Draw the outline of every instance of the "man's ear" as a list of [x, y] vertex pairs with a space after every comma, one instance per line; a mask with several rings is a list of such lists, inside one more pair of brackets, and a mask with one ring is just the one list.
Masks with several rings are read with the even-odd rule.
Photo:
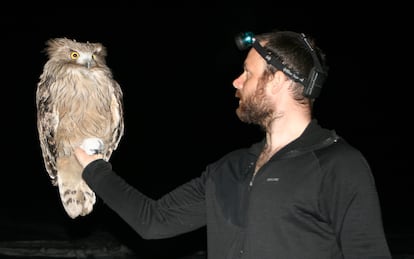
[[285, 82], [290, 80], [290, 79], [287, 75], [280, 70], [278, 70], [274, 75], [276, 80], [278, 80], [278, 83], [287, 83]]
[[272, 88], [272, 92], [275, 93], [275, 91], [279, 92], [281, 87], [282, 87], [290, 80], [282, 71], [278, 70], [273, 75], [273, 77], [269, 82]]

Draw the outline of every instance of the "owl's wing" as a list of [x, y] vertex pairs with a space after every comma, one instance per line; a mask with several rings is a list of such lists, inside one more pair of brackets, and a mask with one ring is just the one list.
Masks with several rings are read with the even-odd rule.
[[111, 125], [112, 131], [111, 140], [106, 152], [104, 155], [104, 159], [108, 161], [111, 156], [113, 151], [117, 149], [119, 143], [124, 133], [124, 127], [123, 104], [123, 93], [121, 88], [119, 84], [114, 80], [112, 80], [113, 87], [113, 91], [110, 110], [111, 108], [112, 122], [112, 127]]
[[56, 180], [57, 171], [56, 164], [57, 148], [57, 144], [55, 140], [55, 135], [57, 126], [59, 122], [59, 117], [57, 113], [53, 108], [50, 96], [49, 87], [47, 86], [48, 80], [41, 80], [38, 84], [36, 95], [37, 115], [37, 124], [40, 144], [46, 170], [52, 180], [52, 184], [56, 184]]

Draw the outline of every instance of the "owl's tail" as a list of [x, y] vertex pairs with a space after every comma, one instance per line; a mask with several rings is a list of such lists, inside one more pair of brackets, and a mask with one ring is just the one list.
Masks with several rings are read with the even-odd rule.
[[58, 181], [59, 191], [61, 200], [64, 208], [68, 215], [73, 219], [79, 216], [84, 216], [90, 213], [93, 209], [93, 207], [96, 201], [96, 197], [95, 194], [83, 180], [76, 185], [71, 187], [70, 186], [66, 186], [62, 184]]
[[61, 160], [60, 167], [58, 164], [57, 184], [59, 191], [60, 197], [64, 208], [68, 215], [73, 219], [79, 216], [85, 216], [91, 212], [96, 201], [96, 197], [95, 194], [81, 177], [82, 169], [75, 158], [69, 157]]

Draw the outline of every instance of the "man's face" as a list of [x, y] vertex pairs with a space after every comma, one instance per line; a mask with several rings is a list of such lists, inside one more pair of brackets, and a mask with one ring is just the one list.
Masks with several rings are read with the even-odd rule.
[[236, 89], [236, 97], [239, 98], [239, 106], [236, 110], [236, 113], [241, 121], [248, 123], [258, 124], [263, 126], [266, 119], [273, 115], [273, 111], [266, 93], [266, 83], [263, 79], [262, 75], [266, 67], [266, 61], [252, 48], [249, 52], [245, 60], [243, 73], [233, 81], [233, 84]]

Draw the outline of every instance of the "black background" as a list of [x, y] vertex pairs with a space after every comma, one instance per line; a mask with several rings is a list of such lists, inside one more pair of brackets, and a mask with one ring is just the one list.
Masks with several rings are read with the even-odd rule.
[[[99, 200], [92, 214], [73, 220], [68, 218], [61, 205], [56, 188], [51, 185], [44, 167], [37, 135], [36, 122], [35, 91], [46, 57], [42, 51], [47, 40], [54, 37], [67, 37], [82, 41], [101, 42], [108, 48], [107, 62], [124, 91], [125, 134], [111, 160], [116, 171], [148, 196], [156, 198], [201, 173], [207, 164], [236, 148], [248, 146], [262, 137], [257, 127], [240, 123], [234, 111], [238, 107], [231, 81], [241, 73], [244, 54], [237, 50], [233, 38], [239, 32], [249, 30], [259, 33], [277, 28], [304, 32], [314, 37], [327, 55], [330, 67], [329, 78], [315, 107], [315, 116], [323, 126], [334, 129], [349, 142], [362, 151], [370, 163], [376, 182], [383, 212], [384, 226], [393, 252], [402, 253], [408, 248], [403, 246], [414, 233], [412, 205], [413, 183], [411, 164], [412, 79], [410, 19], [407, 8], [397, 5], [362, 9], [358, 5], [316, 8], [281, 7], [277, 4], [228, 8], [216, 3], [208, 6], [161, 6], [144, 7], [134, 4], [117, 2], [106, 6], [72, 4], [52, 6], [52, 10], [25, 8], [23, 13], [16, 2], [16, 9], [5, 11], [1, 19], [2, 100], [1, 104], [3, 148], [1, 157], [2, 167], [0, 212], [4, 218], [0, 231], [1, 240], [37, 238], [38, 231], [35, 227], [51, 224], [57, 225], [73, 238], [84, 237], [97, 229], [104, 229], [141, 254], [170, 258], [194, 251], [203, 250], [205, 246], [204, 229], [165, 240], [143, 240]], [[44, 226], [43, 238], [55, 238], [58, 234]]]

